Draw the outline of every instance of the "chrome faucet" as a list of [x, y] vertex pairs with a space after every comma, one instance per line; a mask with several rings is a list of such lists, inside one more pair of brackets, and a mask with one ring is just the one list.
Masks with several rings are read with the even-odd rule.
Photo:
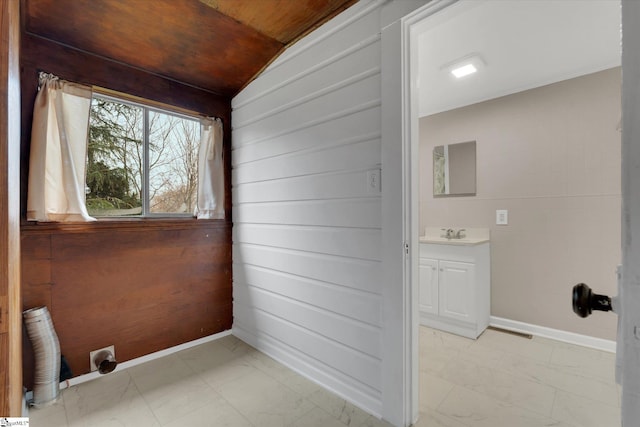
[[457, 231], [451, 228], [448, 229], [442, 228], [443, 234], [441, 237], [444, 237], [448, 239], [461, 239], [465, 237], [466, 237], [465, 231], [467, 230], [463, 229], [458, 229]]
[[442, 237], [447, 237], [445, 238], [449, 239], [455, 238], [455, 232], [453, 229], [449, 228], [450, 229], [443, 229], [445, 228], [441, 229], [444, 233], [443, 233]]

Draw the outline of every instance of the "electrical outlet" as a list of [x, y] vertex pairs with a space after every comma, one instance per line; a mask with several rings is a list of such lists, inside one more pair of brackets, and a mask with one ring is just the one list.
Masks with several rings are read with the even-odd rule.
[[110, 345], [110, 346], [102, 348], [97, 350], [91, 351], [89, 356], [90, 358], [90, 366], [91, 372], [96, 371], [98, 370], [98, 366], [94, 363], [94, 357], [99, 353], [103, 351], [108, 351], [112, 353], [114, 360], [115, 358], [115, 349], [114, 345]]

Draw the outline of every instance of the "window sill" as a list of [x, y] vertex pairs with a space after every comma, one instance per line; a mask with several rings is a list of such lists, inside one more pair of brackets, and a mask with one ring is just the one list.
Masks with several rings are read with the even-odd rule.
[[138, 231], [146, 229], [166, 229], [215, 228], [223, 228], [231, 226], [231, 221], [219, 219], [200, 219], [192, 218], [178, 217], [176, 218], [105, 218], [90, 222], [47, 222], [23, 221], [21, 225], [21, 233], [26, 234], [35, 234], [44, 233], [48, 234], [57, 233], [88, 233], [113, 230], [124, 231]]

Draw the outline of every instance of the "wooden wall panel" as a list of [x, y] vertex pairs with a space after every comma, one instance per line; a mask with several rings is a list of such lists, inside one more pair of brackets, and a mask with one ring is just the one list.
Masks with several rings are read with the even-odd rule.
[[[63, 354], [69, 363], [75, 376], [90, 372], [89, 351], [114, 344], [118, 361], [124, 361], [229, 329], [232, 317], [231, 261], [230, 226], [225, 221], [166, 221], [160, 226], [134, 228], [129, 225], [122, 228], [112, 223], [84, 225], [84, 231], [59, 225], [23, 227], [24, 293], [24, 309], [45, 304], [49, 308]], [[31, 385], [30, 367], [32, 363], [25, 354], [25, 384]], [[49, 238], [52, 250], [48, 260], [44, 249]], [[47, 272], [50, 272], [50, 283], [46, 283]]]
[[119, 232], [101, 232], [82, 234], [61, 234], [52, 236], [53, 267], [52, 276], [54, 287], [52, 295], [53, 317], [63, 351], [75, 374], [87, 372], [89, 351], [115, 344], [117, 357], [122, 360], [127, 360], [231, 328], [229, 320], [224, 318], [225, 308], [230, 305], [231, 295], [230, 253], [224, 241], [228, 234], [227, 229], [208, 226], [186, 229], [148, 230]]
[[51, 303], [51, 235], [24, 236], [24, 234], [21, 239], [22, 263], [22, 284], [23, 306], [28, 308], [45, 305], [50, 307]]
[[21, 417], [22, 403], [20, 285], [20, 232], [19, 171], [19, 141], [20, 103], [19, 64], [19, 0], [3, 0], [0, 4], [0, 416]]
[[[75, 376], [89, 372], [89, 351], [115, 344], [117, 359], [121, 362], [229, 329], [232, 325], [230, 140], [230, 100], [178, 81], [166, 79], [130, 66], [23, 33], [21, 61], [22, 107], [21, 158], [21, 209], [22, 215], [23, 309], [46, 305], [50, 311], [63, 353]], [[201, 220], [189, 219], [101, 221], [94, 223], [57, 224], [34, 224], [25, 221], [29, 150], [32, 118], [39, 71], [51, 72], [64, 79], [97, 86], [222, 119], [225, 131], [224, 144], [226, 163], [226, 220]], [[24, 384], [32, 387], [33, 361], [30, 343], [26, 340], [24, 354]]]
[[[20, 241], [20, 247], [22, 254], [22, 306], [22, 310], [35, 307], [51, 307], [51, 235], [26, 236], [22, 234]], [[25, 385], [33, 383], [35, 362], [32, 345], [24, 329], [22, 339], [22, 364], [23, 372], [22, 379]]]
[[[24, 233], [21, 237], [21, 278], [22, 310], [30, 308], [44, 306], [51, 307], [51, 253], [50, 249], [51, 235], [45, 235], [25, 236]], [[23, 381], [25, 385], [33, 385], [34, 363], [34, 353], [25, 329], [22, 336]]]

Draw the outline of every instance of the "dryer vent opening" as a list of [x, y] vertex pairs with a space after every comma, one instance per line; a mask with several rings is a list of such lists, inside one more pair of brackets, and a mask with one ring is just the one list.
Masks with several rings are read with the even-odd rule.
[[113, 345], [102, 349], [90, 352], [91, 371], [97, 371], [101, 374], [106, 374], [114, 371], [117, 365], [117, 362], [115, 358], [115, 349]]

